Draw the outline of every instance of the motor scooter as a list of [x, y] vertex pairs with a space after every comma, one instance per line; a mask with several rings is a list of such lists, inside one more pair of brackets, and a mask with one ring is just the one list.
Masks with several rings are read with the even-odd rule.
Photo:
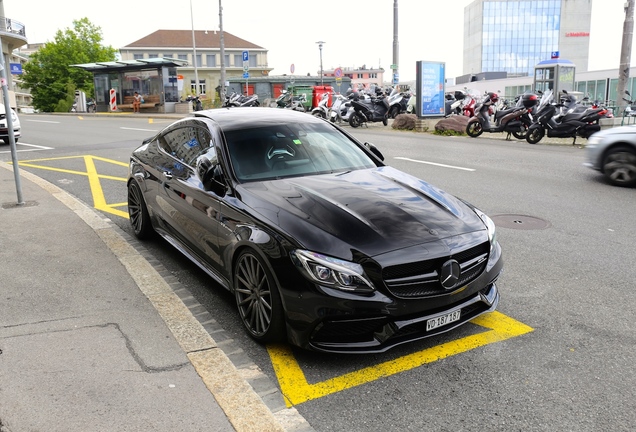
[[385, 127], [388, 123], [388, 113], [390, 106], [387, 97], [378, 97], [367, 100], [355, 100], [351, 101], [354, 112], [350, 115], [349, 122], [351, 127], [356, 128], [369, 122], [382, 122]]
[[515, 107], [508, 109], [500, 109], [494, 113], [494, 125], [490, 121], [491, 109], [493, 105], [497, 103], [499, 99], [496, 93], [489, 92], [479, 104], [477, 104], [475, 109], [476, 113], [469, 121], [466, 127], [466, 134], [474, 138], [479, 136], [484, 132], [496, 133], [505, 132], [509, 133], [506, 138], [508, 140], [511, 134], [518, 139], [524, 139], [529, 128], [532, 123], [532, 119], [529, 114], [537, 103], [538, 99], [537, 95], [533, 93], [524, 94], [519, 100]]
[[329, 112], [330, 110], [328, 105], [329, 99], [330, 94], [328, 92], [324, 92], [320, 101], [316, 107], [312, 109], [311, 113], [313, 116], [320, 117], [324, 119], [328, 119], [330, 114]]
[[577, 137], [587, 138], [596, 132], [600, 131], [600, 127], [599, 120], [607, 115], [608, 111], [605, 107], [591, 108], [585, 108], [583, 111], [574, 109], [569, 112], [565, 111], [565, 114], [560, 114], [560, 110], [566, 106], [562, 103], [554, 104], [552, 90], [548, 90], [543, 95], [535, 116], [533, 124], [529, 128], [526, 137], [526, 141], [531, 144], [536, 144], [547, 134], [548, 137], [566, 138], [572, 137], [575, 146]]

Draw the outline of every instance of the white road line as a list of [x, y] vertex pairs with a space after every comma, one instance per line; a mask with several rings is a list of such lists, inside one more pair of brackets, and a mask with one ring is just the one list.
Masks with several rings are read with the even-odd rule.
[[467, 171], [471, 171], [472, 172], [477, 170], [469, 168], [468, 168], [449, 165], [436, 163], [432, 162], [417, 160], [404, 157], [395, 157], [395, 159], [397, 159], [409, 161], [419, 163], [432, 165], [442, 167], [455, 169]]
[[134, 128], [120, 127], [120, 129], [127, 130], [143, 131], [152, 132], [156, 132], [159, 130], [155, 129], [152, 130], [148, 129]]
[[[49, 147], [36, 145], [19, 142], [17, 143], [16, 144], [16, 148], [17, 152], [27, 152], [34, 151], [47, 150], [51, 150], [55, 148]], [[0, 151], [0, 154], [6, 153], [10, 153], [11, 149], [7, 145], [8, 150], [4, 151]], [[31, 147], [33, 148], [24, 149], [18, 148], [22, 146]]]
[[34, 120], [26, 119], [26, 120], [23, 118], [22, 122], [32, 122], [45, 123], [49, 123], [58, 124], [61, 122], [57, 121], [52, 121], [38, 120]]

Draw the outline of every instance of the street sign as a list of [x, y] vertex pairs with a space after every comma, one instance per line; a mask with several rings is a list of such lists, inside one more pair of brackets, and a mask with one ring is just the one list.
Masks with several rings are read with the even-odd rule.
[[394, 70], [398, 69], [398, 65], [396, 64], [392, 64], [391, 66], [390, 64], [390, 69], [393, 70]]
[[290, 68], [290, 72], [293, 74], [295, 70], [295, 65], [293, 64], [291, 64]]
[[337, 68], [334, 70], [334, 74], [336, 78], [341, 78], [343, 76], [343, 72], [341, 68]]
[[399, 84], [399, 75], [398, 73], [394, 73], [393, 76], [393, 84], [395, 85]]
[[244, 51], [242, 52], [243, 62], [248, 62], [249, 60], [249, 53], [248, 51]]
[[244, 61], [243, 64], [243, 68], [244, 72], [248, 72], [249, 70], [249, 63]]
[[250, 73], [246, 72], [244, 73], [243, 74], [243, 78], [247, 79], [249, 78], [249, 74]]

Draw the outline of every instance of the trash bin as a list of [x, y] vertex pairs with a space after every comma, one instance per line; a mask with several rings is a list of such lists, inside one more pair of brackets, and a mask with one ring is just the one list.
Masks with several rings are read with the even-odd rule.
[[331, 107], [333, 103], [333, 98], [334, 91], [333, 87], [329, 86], [313, 86], [313, 94], [312, 107], [317, 107], [322, 99], [324, 93], [329, 93], [328, 107]]
[[[303, 85], [297, 85], [299, 86], [294, 86], [292, 91], [294, 96], [299, 96], [305, 93], [306, 101], [303, 105], [304, 105], [306, 110], [310, 111], [312, 107], [313, 90], [313, 86]], [[288, 88], [289, 91], [292, 88]]]

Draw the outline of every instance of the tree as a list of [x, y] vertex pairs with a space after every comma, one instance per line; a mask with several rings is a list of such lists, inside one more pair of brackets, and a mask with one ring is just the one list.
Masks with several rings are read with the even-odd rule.
[[33, 104], [36, 109], [49, 112], [58, 111], [69, 111], [73, 99], [69, 100], [69, 93], [73, 94], [75, 89], [84, 91], [89, 97], [93, 97], [94, 90], [93, 77], [92, 73], [70, 65], [98, 62], [114, 61], [116, 57], [116, 49], [110, 46], [106, 47], [101, 45], [102, 39], [101, 28], [92, 24], [87, 18], [73, 21], [73, 29], [67, 28], [63, 31], [58, 30], [53, 42], [49, 42], [31, 56], [29, 60], [24, 66], [23, 81], [30, 90], [33, 97]]

